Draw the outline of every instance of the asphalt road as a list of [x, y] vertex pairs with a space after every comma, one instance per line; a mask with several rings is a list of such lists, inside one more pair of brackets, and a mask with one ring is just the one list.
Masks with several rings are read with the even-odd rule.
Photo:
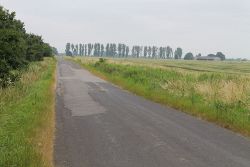
[[77, 65], [63, 60], [59, 60], [58, 71], [57, 99], [56, 112], [55, 163], [57, 167], [250, 167], [250, 140], [246, 138], [208, 122], [195, 118], [186, 114], [144, 99], [121, 89], [94, 76]]

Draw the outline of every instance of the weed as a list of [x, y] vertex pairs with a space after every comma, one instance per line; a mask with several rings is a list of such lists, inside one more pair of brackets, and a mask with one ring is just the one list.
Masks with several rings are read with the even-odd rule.
[[16, 166], [21, 167], [31, 167], [35, 166], [37, 167], [52, 166], [52, 148], [53, 132], [54, 126], [53, 128], [54, 94], [53, 84], [54, 82], [55, 60], [52, 58], [46, 58], [44, 61], [31, 63], [26, 71], [21, 74], [20, 80], [13, 86], [8, 87], [4, 89], [0, 89], [0, 108], [1, 106], [0, 115], [0, 166], [7, 167], [12, 167]]
[[[92, 59], [88, 58], [83, 61], [78, 61], [87, 69], [97, 72], [113, 83], [118, 84], [124, 88], [152, 100], [184, 111], [203, 118], [217, 123], [223, 126], [245, 134], [250, 134], [250, 123], [249, 119], [250, 111], [250, 77], [246, 71], [245, 63], [241, 71], [239, 66], [240, 64], [211, 62], [200, 62], [170, 61], [169, 62], [152, 60], [134, 60], [128, 59], [122, 60], [108, 59], [105, 63], [101, 63], [96, 59]], [[165, 68], [163, 64], [170, 64], [171, 63], [178, 67]], [[228, 66], [231, 65], [238, 72], [233, 72]]]

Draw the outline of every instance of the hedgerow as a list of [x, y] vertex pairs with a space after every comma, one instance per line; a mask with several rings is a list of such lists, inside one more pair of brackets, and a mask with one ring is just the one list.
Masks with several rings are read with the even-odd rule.
[[2, 7], [0, 5], [0, 87], [6, 87], [14, 83], [19, 79], [20, 73], [30, 62], [43, 60], [43, 57], [47, 57], [52, 56], [52, 49], [49, 44], [44, 42], [41, 36], [26, 33], [26, 31], [24, 27], [24, 23], [14, 17], [16, 16], [15, 12], [10, 12]]

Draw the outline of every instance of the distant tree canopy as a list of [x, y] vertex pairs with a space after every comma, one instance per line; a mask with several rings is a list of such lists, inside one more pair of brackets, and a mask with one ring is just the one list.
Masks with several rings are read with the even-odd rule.
[[226, 58], [226, 56], [221, 52], [217, 52], [216, 56], [220, 58], [222, 59], [220, 60], [225, 60]]
[[184, 57], [184, 60], [193, 60], [194, 58], [193, 54], [191, 52], [187, 53]]
[[207, 55], [210, 57], [217, 57], [221, 59], [221, 60], [225, 60], [226, 58], [226, 56], [221, 52], [217, 52], [216, 55], [212, 54]]
[[128, 58], [126, 57], [139, 58], [150, 58], [169, 59], [173, 59], [173, 49], [169, 46], [165, 47], [147, 46], [134, 45], [131, 49], [128, 45], [121, 43], [116, 44], [114, 43], [109, 43], [105, 45], [104, 44], [96, 43], [92, 44], [92, 43], [81, 44], [77, 44], [67, 43], [66, 45], [65, 52], [67, 56], [84, 56], [109, 57]]
[[26, 66], [32, 61], [37, 61], [41, 60], [46, 56], [52, 56], [53, 51], [49, 44], [43, 42], [42, 38], [36, 35], [27, 33], [24, 27], [24, 23], [19, 20], [15, 19], [15, 12], [10, 13], [9, 11], [0, 6], [0, 87], [4, 87], [11, 83], [12, 83], [18, 79], [17, 71]]
[[175, 59], [181, 59], [182, 55], [182, 49], [181, 48], [177, 48], [174, 54]]
[[[183, 54], [183, 50], [179, 46], [173, 53], [173, 49], [169, 46], [166, 47], [164, 46], [159, 47], [155, 46], [145, 46], [135, 45], [130, 49], [131, 48], [127, 45], [122, 43], [114, 44], [116, 43], [109, 43], [105, 45], [100, 43], [82, 43], [78, 44], [68, 43], [66, 45], [65, 52], [67, 56], [84, 56], [105, 57], [129, 58], [127, 57], [135, 58], [143, 58], [164, 59], [181, 59]], [[220, 52], [219, 52], [215, 55], [211, 54], [207, 56], [215, 57], [219, 57], [222, 59], [220, 60], [225, 60], [225, 55]], [[194, 59], [194, 55], [190, 52], [185, 54], [184, 59], [187, 60], [192, 60]], [[200, 52], [196, 57], [201, 57], [201, 56]]]
[[200, 52], [199, 54], [196, 55], [196, 57], [201, 57], [202, 56]]
[[59, 54], [57, 48], [53, 47], [52, 48], [52, 54], [54, 55], [58, 55]]

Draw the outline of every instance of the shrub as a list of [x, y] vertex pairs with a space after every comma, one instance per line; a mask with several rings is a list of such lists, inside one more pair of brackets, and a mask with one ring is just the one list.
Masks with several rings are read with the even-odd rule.
[[27, 66], [29, 62], [43, 60], [43, 56], [44, 57], [52, 56], [52, 49], [49, 44], [44, 43], [41, 37], [33, 34], [27, 34], [25, 30], [24, 25], [21, 21], [15, 19], [15, 12], [9, 13], [9, 11], [0, 6], [0, 87], [5, 87], [14, 83], [18, 79], [19, 71]]

